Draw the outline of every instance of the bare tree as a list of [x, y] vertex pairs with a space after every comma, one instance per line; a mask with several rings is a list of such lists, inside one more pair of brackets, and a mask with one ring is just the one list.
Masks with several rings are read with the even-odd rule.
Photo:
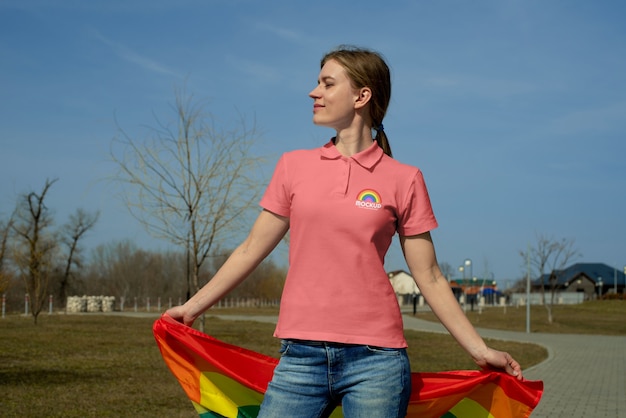
[[[528, 251], [520, 251], [520, 255], [524, 261], [530, 260], [530, 264], [534, 267], [536, 275], [540, 280], [541, 300], [547, 311], [549, 324], [553, 322], [553, 318], [552, 307], [554, 303], [556, 288], [558, 281], [558, 276], [565, 266], [575, 258], [580, 257], [581, 254], [574, 247], [575, 240], [566, 238], [559, 240], [541, 235], [537, 235], [535, 247], [529, 247]], [[551, 294], [550, 303], [546, 303], [545, 290], [547, 284], [550, 286]], [[549, 283], [546, 282], [546, 269], [550, 272], [549, 279]]]
[[8, 288], [11, 281], [6, 266], [7, 256], [8, 241], [10, 234], [14, 221], [14, 214], [12, 214], [7, 222], [0, 222], [0, 293], [5, 293]]
[[61, 231], [61, 241], [67, 246], [67, 257], [64, 270], [59, 285], [59, 304], [64, 305], [67, 297], [67, 293], [70, 283], [70, 279], [73, 274], [72, 267], [80, 268], [82, 264], [78, 242], [89, 230], [93, 228], [99, 217], [99, 213], [89, 213], [80, 208], [75, 213], [71, 215], [69, 221], [63, 227]]
[[216, 127], [210, 114], [205, 112], [203, 105], [177, 90], [174, 108], [176, 115], [174, 126], [161, 123], [157, 120], [158, 128], [150, 129], [150, 137], [144, 141], [134, 139], [121, 129], [113, 145], [122, 145], [123, 153], [117, 153], [112, 148], [111, 155], [119, 170], [115, 179], [125, 185], [124, 199], [132, 215], [155, 237], [166, 240], [185, 249], [190, 265], [187, 282], [187, 298], [200, 289], [199, 276], [201, 268], [207, 257], [213, 256], [213, 251], [238, 232], [249, 222], [245, 215], [259, 200], [261, 188], [257, 170], [261, 159], [252, 155], [252, 147], [258, 136], [255, 126], [248, 128], [242, 117], [239, 128], [229, 131], [224, 131]]
[[40, 194], [33, 192], [21, 196], [16, 212], [16, 221], [12, 227], [21, 244], [16, 249], [14, 258], [25, 280], [26, 290], [30, 300], [30, 310], [36, 325], [38, 316], [42, 309], [48, 295], [48, 283], [53, 270], [54, 257], [58, 247], [56, 238], [50, 229], [53, 223], [52, 217], [44, 202], [49, 189], [58, 179], [47, 180]]

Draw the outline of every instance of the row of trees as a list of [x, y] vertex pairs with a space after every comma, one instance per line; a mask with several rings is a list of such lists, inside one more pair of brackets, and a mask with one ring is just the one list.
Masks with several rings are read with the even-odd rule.
[[[178, 251], [149, 251], [139, 248], [129, 240], [100, 245], [93, 249], [87, 262], [81, 263], [80, 268], [73, 267], [70, 281], [65, 288], [67, 296], [98, 295], [115, 296], [118, 309], [124, 300], [126, 308], [131, 308], [130, 301], [137, 300], [141, 306], [145, 306], [148, 298], [155, 304], [158, 297], [164, 302], [170, 299], [175, 303], [186, 298], [186, 289], [187, 277], [185, 253]], [[37, 315], [47, 307], [48, 296], [53, 295], [55, 308], [61, 309], [66, 305], [59, 291], [64, 279], [63, 265], [65, 261], [62, 256], [55, 263], [56, 267], [48, 275], [47, 291], [40, 293], [41, 297], [35, 302], [34, 294], [27, 291], [24, 278], [19, 270], [14, 271], [6, 265], [3, 292], [6, 297], [6, 303], [9, 311], [23, 312], [25, 289], [29, 296], [29, 309], [34, 316], [33, 305], [37, 305]], [[251, 298], [274, 300], [279, 298], [286, 273], [283, 268], [270, 259], [261, 264], [242, 285], [235, 289], [229, 296], [235, 298]], [[207, 282], [228, 254], [224, 254], [216, 257], [212, 257], [200, 273], [200, 283]]]
[[[186, 299], [189, 287], [190, 265], [188, 251], [151, 252], [140, 248], [128, 241], [96, 246], [87, 262], [80, 247], [80, 240], [96, 223], [99, 214], [78, 209], [61, 228], [53, 229], [54, 220], [44, 200], [57, 180], [47, 181], [39, 193], [31, 192], [20, 196], [16, 210], [7, 221], [0, 221], [0, 293], [8, 295], [8, 303], [14, 310], [22, 306], [24, 291], [30, 296], [30, 308], [35, 321], [45, 305], [48, 295], [54, 295], [56, 306], [64, 306], [67, 295], [114, 295], [118, 301], [138, 299], [145, 305], [146, 299], [159, 297], [176, 301]], [[579, 254], [572, 239], [556, 240], [539, 234], [535, 245], [519, 253], [532, 268], [532, 277], [552, 277]], [[230, 296], [237, 298], [279, 299], [287, 271], [270, 259], [261, 264], [242, 285], [235, 289]], [[198, 272], [198, 282], [205, 284], [230, 254], [215, 249], [213, 254]], [[552, 322], [552, 309], [556, 279], [540, 287], [549, 322]], [[517, 282], [516, 291], [524, 291], [526, 279]], [[453, 272], [449, 263], [441, 263], [442, 271]], [[552, 289], [550, 303], [546, 301], [545, 288]]]

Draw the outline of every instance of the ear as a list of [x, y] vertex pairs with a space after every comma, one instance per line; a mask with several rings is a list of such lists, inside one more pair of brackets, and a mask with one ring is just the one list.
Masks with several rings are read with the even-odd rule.
[[358, 109], [364, 107], [370, 100], [372, 96], [371, 88], [367, 87], [363, 87], [357, 91], [358, 96], [357, 94], [355, 101], [355, 109]]

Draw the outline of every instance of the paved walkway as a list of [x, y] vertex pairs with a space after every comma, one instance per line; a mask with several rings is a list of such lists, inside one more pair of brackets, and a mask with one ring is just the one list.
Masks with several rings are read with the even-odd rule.
[[[482, 337], [512, 341], [528, 342], [542, 345], [549, 350], [549, 359], [524, 371], [524, 376], [531, 380], [542, 380], [544, 384], [544, 393], [540, 402], [532, 415], [533, 418], [556, 418], [560, 417], [583, 418], [626, 418], [626, 336], [601, 336], [512, 332], [478, 328]], [[439, 324], [404, 315], [405, 328], [424, 331], [445, 332], [444, 328]]]
[[[478, 328], [479, 333], [486, 338], [535, 343], [547, 347], [549, 354], [548, 360], [524, 371], [524, 376], [531, 380], [542, 380], [544, 384], [544, 394], [539, 404], [533, 413], [531, 418], [626, 418], [626, 336], [601, 336], [512, 332]], [[404, 319], [405, 329], [433, 332], [447, 332], [440, 324], [405, 315]], [[269, 316], [236, 316], [224, 315], [224, 319], [241, 319], [265, 322], [275, 322], [277, 318]]]

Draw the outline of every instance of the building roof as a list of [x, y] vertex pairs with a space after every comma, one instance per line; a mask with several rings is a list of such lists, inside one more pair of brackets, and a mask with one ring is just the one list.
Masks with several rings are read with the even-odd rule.
[[[617, 281], [617, 286], [622, 287], [625, 285], [625, 276], [623, 271], [602, 263], [576, 263], [562, 270], [555, 270], [556, 285], [568, 285], [573, 281], [583, 276], [596, 283], [602, 280], [604, 286], [609, 287], [613, 285], [616, 277]], [[550, 284], [550, 279], [552, 272], [543, 275], [543, 281], [537, 278], [533, 283], [536, 285], [546, 285]]]

